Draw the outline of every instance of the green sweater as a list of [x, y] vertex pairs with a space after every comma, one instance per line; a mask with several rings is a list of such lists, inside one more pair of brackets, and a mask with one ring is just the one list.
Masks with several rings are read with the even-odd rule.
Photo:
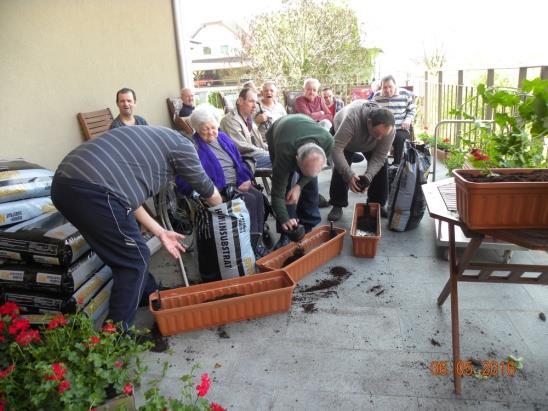
[[[316, 144], [324, 150], [326, 155], [330, 155], [333, 145], [333, 138], [329, 132], [309, 117], [301, 114], [285, 116], [277, 120], [269, 129], [266, 134], [267, 141], [272, 164], [272, 179], [271, 202], [277, 220], [282, 224], [288, 221], [289, 217], [285, 203], [286, 188], [289, 180], [297, 169], [297, 149], [304, 144], [311, 142]], [[302, 188], [313, 178], [307, 177], [301, 177], [298, 183]]]

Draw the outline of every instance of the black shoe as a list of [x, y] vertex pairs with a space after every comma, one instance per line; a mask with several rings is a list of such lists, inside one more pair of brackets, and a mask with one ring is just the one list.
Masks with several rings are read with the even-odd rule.
[[382, 218], [388, 218], [388, 213], [387, 206], [385, 205], [380, 208], [380, 214]]
[[278, 241], [274, 246], [273, 250], [276, 250], [283, 247], [287, 245], [291, 242], [289, 238], [285, 234], [281, 234], [281, 235]]
[[328, 221], [332, 221], [335, 222], [339, 220], [342, 216], [343, 212], [342, 207], [335, 206], [334, 205], [332, 209], [329, 213], [327, 217]]
[[263, 245], [267, 248], [270, 249], [272, 248], [274, 244], [271, 236], [269, 231], [268, 230], [264, 230], [266, 231], [263, 231], [262, 240]]
[[323, 195], [319, 194], [319, 202], [318, 204], [319, 208], [325, 208], [329, 206], [329, 202]]
[[364, 155], [358, 152], [354, 152], [352, 156], [352, 163], [359, 163], [365, 160], [365, 159]]

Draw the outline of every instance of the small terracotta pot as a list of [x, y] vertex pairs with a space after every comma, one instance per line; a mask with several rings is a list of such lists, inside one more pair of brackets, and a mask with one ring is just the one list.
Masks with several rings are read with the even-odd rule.
[[[489, 229], [548, 228], [548, 182], [471, 182], [466, 179], [467, 176], [481, 174], [482, 170], [470, 170], [458, 169], [453, 171], [456, 184], [457, 208], [460, 217], [470, 229]], [[502, 169], [490, 169], [496, 174], [530, 173], [538, 169]]]
[[381, 237], [381, 227], [380, 204], [376, 203], [369, 203], [369, 211], [371, 216], [375, 217], [377, 224], [376, 235], [372, 236], [356, 236], [357, 222], [359, 217], [363, 216], [366, 210], [366, 203], [355, 203], [353, 219], [351, 229], [351, 236], [353, 244], [353, 250], [354, 256], [371, 258], [375, 257], [378, 243]]
[[288, 272], [293, 281], [298, 282], [308, 274], [338, 255], [339, 255], [342, 249], [344, 237], [346, 230], [339, 228], [333, 228], [334, 233], [334, 237], [330, 239], [330, 226], [320, 226], [311, 231], [298, 243], [291, 243], [281, 248], [270, 253], [256, 262], [256, 266], [263, 272], [281, 269], [283, 264], [289, 257], [293, 255], [299, 243], [305, 252], [305, 255], [292, 263], [282, 268]]
[[272, 272], [239, 277], [191, 286], [167, 290], [159, 292], [159, 310], [152, 307], [158, 307], [158, 293], [152, 293], [149, 298], [149, 308], [156, 321], [162, 335], [171, 335], [179, 333], [273, 314], [288, 311], [291, 306], [292, 294], [295, 284], [287, 273], [281, 269]]

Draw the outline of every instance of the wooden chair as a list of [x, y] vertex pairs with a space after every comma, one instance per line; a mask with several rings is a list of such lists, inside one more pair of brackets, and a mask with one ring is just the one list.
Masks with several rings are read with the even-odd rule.
[[286, 112], [289, 114], [295, 114], [295, 106], [296, 98], [302, 95], [302, 91], [296, 91], [284, 90], [283, 93], [285, 105]]
[[97, 137], [103, 133], [108, 130], [113, 120], [113, 116], [109, 107], [105, 109], [91, 112], [83, 113], [78, 113], [77, 117], [83, 132], [85, 140], [89, 140]]
[[185, 135], [190, 137], [194, 132], [190, 124], [188, 117], [183, 118], [179, 117], [179, 113], [182, 107], [182, 100], [179, 98], [172, 98], [168, 97], [166, 100], [170, 117], [172, 123], [172, 127], [177, 130], [182, 131]]

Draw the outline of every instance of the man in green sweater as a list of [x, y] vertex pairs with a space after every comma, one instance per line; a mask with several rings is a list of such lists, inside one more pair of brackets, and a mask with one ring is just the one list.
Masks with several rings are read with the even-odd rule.
[[[282, 234], [276, 248], [286, 244], [290, 241], [284, 233], [297, 227], [300, 221], [307, 233], [321, 221], [318, 202], [318, 183], [317, 176], [326, 164], [326, 156], [330, 154], [333, 146], [333, 138], [330, 133], [309, 117], [299, 114], [281, 117], [267, 131], [266, 135], [272, 166], [272, 183], [271, 198], [272, 206], [278, 225], [278, 229]], [[297, 183], [292, 185], [293, 175], [297, 175]]]

